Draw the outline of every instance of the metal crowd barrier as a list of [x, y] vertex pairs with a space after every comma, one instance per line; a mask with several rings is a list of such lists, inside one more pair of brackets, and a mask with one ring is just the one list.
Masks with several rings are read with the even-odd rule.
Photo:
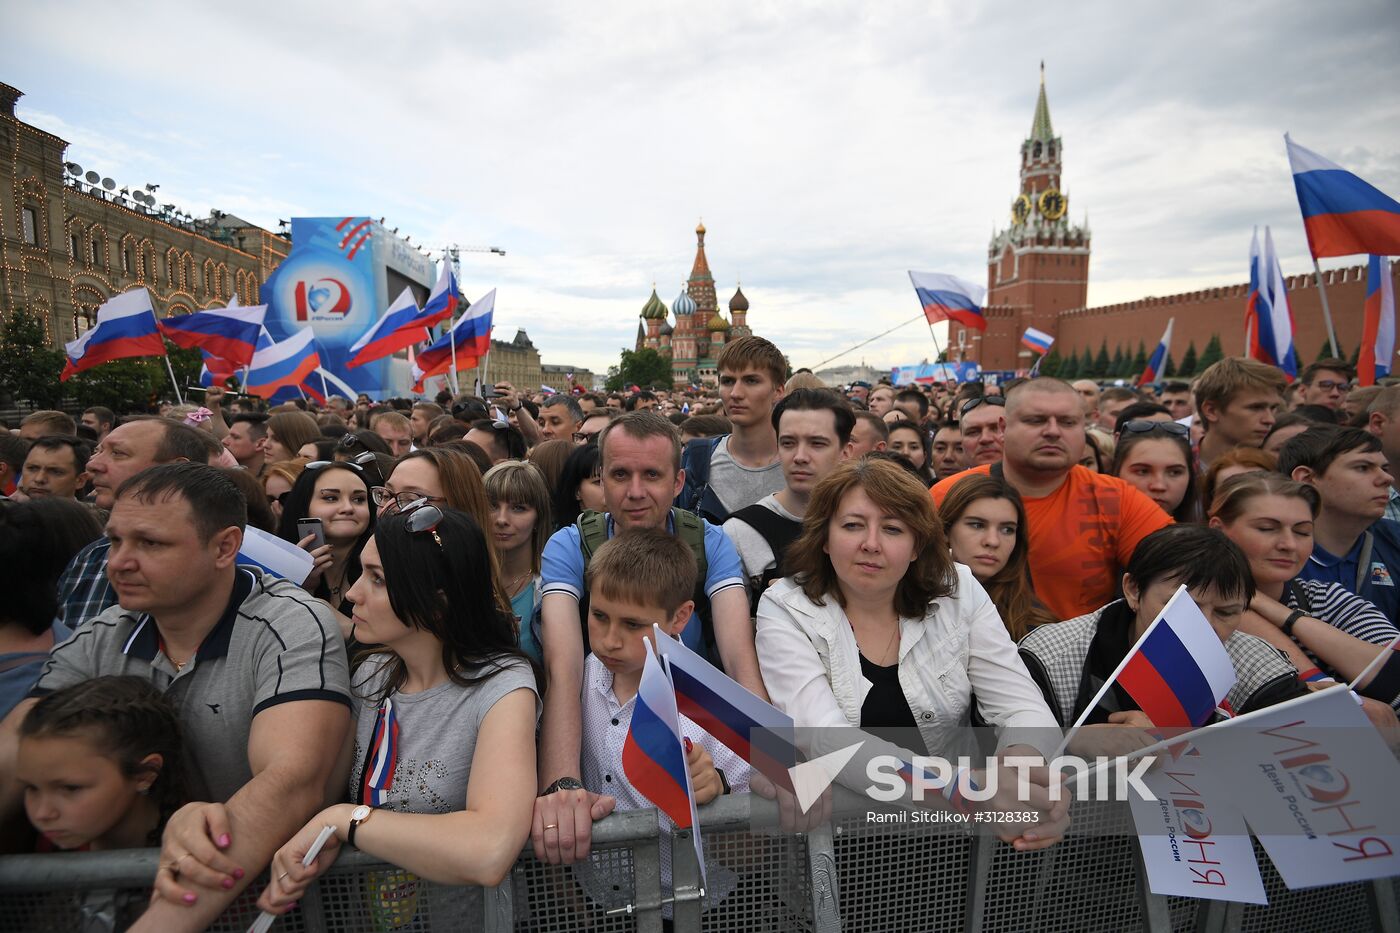
[[[748, 795], [725, 797], [700, 810], [711, 890], [702, 911], [700, 873], [688, 834], [676, 833], [673, 842], [673, 892], [660, 889], [660, 840], [656, 810], [615, 813], [593, 828], [597, 863], [583, 884], [572, 868], [543, 865], [525, 852], [505, 882], [493, 889], [453, 887], [424, 882], [362, 853], [347, 851], [274, 929], [298, 933], [462, 930], [615, 933], [660, 933], [665, 913], [676, 931], [810, 932], [1063, 930], [1221, 933], [1310, 930], [1400, 930], [1396, 880], [1287, 891], [1261, 849], [1258, 854], [1270, 904], [1264, 907], [1150, 894], [1125, 807], [1081, 802], [1073, 805], [1074, 830], [1062, 843], [1043, 852], [1020, 853], [990, 836], [939, 829], [894, 828], [865, 821], [866, 801], [841, 791], [831, 823], [803, 836], [780, 833], [774, 804]], [[155, 849], [122, 852], [0, 857], [0, 930], [72, 931], [120, 928], [141, 912], [157, 862]], [[258, 914], [253, 902], [264, 877], [210, 929], [243, 933]]]

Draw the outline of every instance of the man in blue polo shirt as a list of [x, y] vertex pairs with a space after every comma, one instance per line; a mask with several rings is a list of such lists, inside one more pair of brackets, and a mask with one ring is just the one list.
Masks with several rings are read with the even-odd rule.
[[1363, 429], [1319, 424], [1289, 440], [1279, 453], [1278, 472], [1317, 488], [1323, 505], [1314, 525], [1314, 546], [1312, 556], [1300, 573], [1301, 578], [1335, 583], [1375, 604], [1392, 621], [1400, 617], [1400, 524], [1384, 519], [1392, 479], [1379, 438]]
[[581, 690], [585, 655], [581, 601], [584, 595], [585, 547], [596, 547], [613, 534], [636, 529], [667, 529], [703, 553], [704, 581], [698, 624], [686, 625], [685, 640], [722, 664], [728, 675], [759, 696], [767, 698], [759, 672], [744, 578], [738, 555], [722, 530], [690, 513], [672, 510], [672, 501], [683, 485], [679, 432], [668, 419], [652, 411], [634, 411], [615, 419], [600, 433], [601, 477], [608, 514], [587, 513], [575, 524], [554, 533], [544, 549], [542, 564], [541, 642], [548, 681], [539, 746], [541, 796], [536, 803], [533, 832], [538, 857], [552, 863], [569, 863], [588, 856], [593, 821], [610, 811], [614, 801], [582, 786], [580, 779]]

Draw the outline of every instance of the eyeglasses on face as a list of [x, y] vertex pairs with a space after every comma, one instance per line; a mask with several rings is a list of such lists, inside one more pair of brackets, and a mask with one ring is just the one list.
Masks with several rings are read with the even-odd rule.
[[1134, 419], [1125, 422], [1122, 428], [1122, 432], [1136, 434], [1144, 434], [1158, 431], [1180, 437], [1188, 437], [1190, 432], [1189, 427], [1174, 421], [1156, 421], [1141, 419]]
[[1346, 391], [1349, 387], [1349, 382], [1324, 379], [1318, 379], [1310, 384], [1327, 392], [1336, 391]]
[[391, 512], [405, 511], [415, 503], [445, 503], [446, 499], [442, 497], [430, 496], [421, 493], [411, 492], [394, 493], [385, 486], [377, 486], [372, 488], [370, 492], [372, 501], [377, 508], [391, 507]]

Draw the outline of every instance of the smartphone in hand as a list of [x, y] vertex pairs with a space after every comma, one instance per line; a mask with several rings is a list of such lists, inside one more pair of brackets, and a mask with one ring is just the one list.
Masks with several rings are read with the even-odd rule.
[[297, 525], [298, 541], [310, 535], [315, 536], [310, 546], [312, 549], [326, 544], [322, 519], [317, 518], [303, 518], [298, 520]]

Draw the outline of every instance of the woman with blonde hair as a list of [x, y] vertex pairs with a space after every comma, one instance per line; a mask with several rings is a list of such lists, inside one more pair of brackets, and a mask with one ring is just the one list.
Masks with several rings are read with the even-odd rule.
[[272, 462], [267, 465], [262, 476], [262, 483], [269, 507], [280, 524], [284, 504], [296, 481], [311, 460], [300, 457], [295, 459]]
[[505, 595], [510, 601], [517, 624], [521, 649], [538, 663], [544, 663], [538, 630], [539, 623], [541, 555], [553, 529], [550, 491], [539, 469], [529, 462], [504, 461], [486, 472], [484, 483], [492, 510], [492, 523], [487, 527], [488, 537], [499, 555]]
[[967, 566], [987, 591], [1013, 641], [1018, 641], [1036, 626], [1060, 621], [1036, 598], [1031, 585], [1028, 558], [1028, 534], [1025, 510], [1019, 494], [1004, 478], [988, 475], [972, 475], [963, 479], [950, 490], [938, 511], [953, 559]]
[[[892, 462], [866, 459], [844, 462], [814, 489], [800, 536], [787, 552], [785, 568], [793, 574], [766, 589], [757, 611], [756, 647], [763, 678], [773, 703], [803, 726], [858, 727], [876, 737], [858, 754], [933, 755], [968, 754], [962, 747], [975, 696], [980, 715], [1000, 733], [1001, 754], [1029, 754], [1047, 759], [1060, 741], [1055, 719], [1019, 657], [990, 598], [968, 568], [952, 561], [931, 499], [921, 482]], [[1022, 851], [1054, 844], [1067, 826], [1067, 805], [1040, 794], [1050, 779], [1042, 773], [1032, 778], [1031, 801], [1014, 801], [1014, 792], [1002, 796], [1000, 774], [997, 794], [985, 807], [1039, 811], [1033, 827], [1003, 825], [1002, 837]], [[846, 729], [819, 729], [808, 732], [809, 757], [838, 749], [825, 747]], [[956, 780], [945, 796], [954, 807], [960, 807]]]

